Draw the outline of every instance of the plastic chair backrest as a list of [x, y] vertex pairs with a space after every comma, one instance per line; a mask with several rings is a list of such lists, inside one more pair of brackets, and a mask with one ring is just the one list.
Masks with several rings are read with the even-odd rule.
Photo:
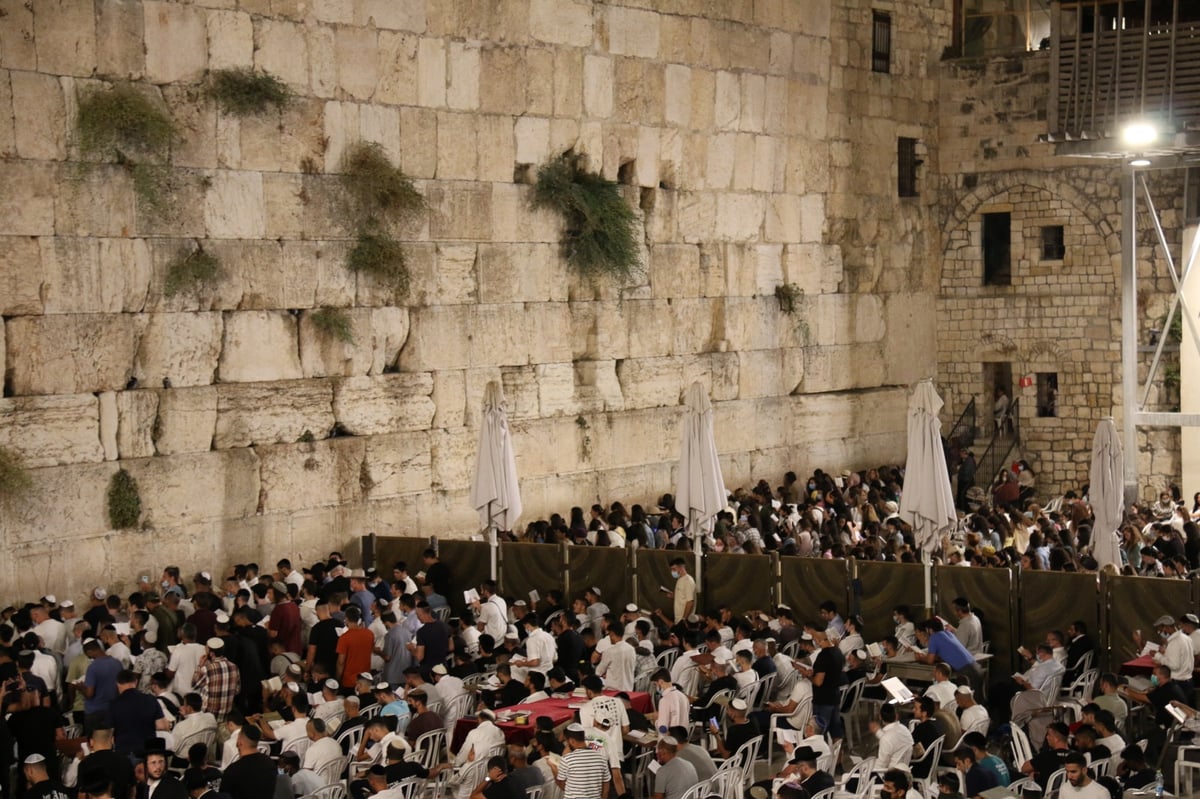
[[1023, 730], [1019, 726], [1014, 724], [1011, 728], [1013, 758], [1018, 769], [1025, 763], [1032, 759], [1032, 749], [1028, 737]]
[[1044, 799], [1053, 799], [1058, 796], [1064, 783], [1066, 782], [1066, 773], [1065, 769], [1059, 769], [1051, 774], [1046, 781], [1045, 790], [1043, 794]]
[[655, 656], [655, 662], [661, 668], [671, 669], [680, 654], [680, 650], [676, 647], [672, 647], [661, 652]]
[[344, 754], [356, 751], [365, 733], [365, 726], [360, 725], [339, 733], [335, 740], [342, 748]]

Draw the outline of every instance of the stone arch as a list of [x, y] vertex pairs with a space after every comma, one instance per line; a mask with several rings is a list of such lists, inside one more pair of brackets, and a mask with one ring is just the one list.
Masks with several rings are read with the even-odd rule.
[[1061, 364], [1068, 358], [1057, 341], [1046, 339], [1041, 339], [1034, 342], [1028, 346], [1023, 354], [1023, 359], [1027, 362], [1032, 363], [1036, 362]]
[[[942, 229], [943, 243], [942, 258], [937, 268], [938, 276], [937, 285], [942, 286], [944, 266], [955, 245], [952, 234], [966, 226], [983, 205], [995, 198], [1015, 189], [1027, 187], [1039, 190], [1060, 198], [1069, 204], [1074, 211], [1086, 218], [1099, 234], [1110, 257], [1118, 256], [1120, 252], [1120, 234], [1098, 204], [1073, 186], [1066, 177], [1066, 170], [1056, 173], [1027, 170], [1019, 170], [987, 176], [981, 184], [967, 193], [953, 209]], [[1115, 281], [1120, 275], [1114, 274]]]
[[982, 361], [992, 360], [996, 358], [1004, 359], [1019, 355], [1020, 348], [1013, 339], [1003, 334], [994, 332], [988, 332], [981, 335], [979, 341], [979, 348], [976, 354], [976, 359]]

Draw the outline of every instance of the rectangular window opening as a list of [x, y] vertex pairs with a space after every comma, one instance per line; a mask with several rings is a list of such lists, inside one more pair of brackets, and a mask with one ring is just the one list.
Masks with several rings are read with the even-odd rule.
[[890, 13], [873, 11], [872, 62], [872, 71], [878, 73], [890, 73], [890, 67], [892, 44], [891, 40], [892, 34]]
[[898, 142], [898, 196], [903, 197], [918, 197], [917, 182], [917, 171], [922, 162], [917, 157], [917, 139], [913, 138], [899, 137]]
[[984, 272], [982, 284], [992, 286], [1011, 286], [1011, 214], [1007, 212], [994, 212], [982, 214], [982, 229], [981, 236]]
[[1036, 373], [1037, 402], [1037, 415], [1041, 418], [1049, 418], [1057, 416], [1058, 373]]
[[1041, 227], [1041, 261], [1062, 261], [1065, 255], [1064, 226], [1060, 225], [1051, 225]]

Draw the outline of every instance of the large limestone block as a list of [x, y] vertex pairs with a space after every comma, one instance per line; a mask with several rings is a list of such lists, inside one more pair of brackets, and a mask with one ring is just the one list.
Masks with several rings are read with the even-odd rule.
[[288, 444], [256, 448], [261, 464], [261, 490], [259, 505], [261, 511], [267, 513], [358, 502], [362, 495], [361, 476], [366, 447], [365, 439], [341, 438], [307, 444]]
[[430, 433], [425, 430], [383, 435], [374, 435], [366, 439], [365, 470], [370, 486], [365, 493], [372, 499], [422, 493], [429, 490], [432, 477], [432, 458], [430, 448]]
[[654, 298], [699, 297], [700, 285], [696, 278], [700, 265], [700, 250], [697, 246], [681, 244], [658, 244], [650, 249], [649, 270], [649, 278]]
[[514, 453], [527, 515], [535, 512], [526, 493], [526, 486], [538, 476], [560, 474], [578, 467], [578, 454], [575, 450], [575, 441], [579, 429], [575, 419], [567, 415], [548, 418], [532, 418], [513, 422], [510, 427], [514, 443]]
[[480, 69], [481, 61], [479, 44], [472, 42], [450, 42], [447, 54], [447, 72], [446, 103], [451, 109], [469, 111], [478, 109], [480, 105]]
[[[660, 453], [667, 458], [677, 460], [680, 444], [680, 435], [683, 410], [676, 402], [667, 406], [625, 411], [620, 414], [606, 414], [594, 424], [593, 461], [604, 466], [602, 471], [645, 464], [648, 453]], [[658, 486], [648, 486], [652, 492]], [[630, 446], [630, 442], [637, 442], [637, 446]]]
[[91, 0], [44, 0], [36, 5], [34, 17], [34, 42], [36, 46], [38, 70], [45, 73], [72, 75], [86, 77], [92, 74], [96, 66], [96, 8]]
[[338, 309], [347, 316], [351, 326], [352, 341], [346, 342], [318, 328], [313, 321], [313, 311], [305, 312], [300, 318], [298, 329], [300, 358], [304, 377], [328, 377], [364, 375], [370, 370], [372, 360], [371, 309], [367, 308]]
[[1, 236], [0, 241], [0, 262], [5, 266], [0, 271], [0, 316], [15, 316], [42, 313], [44, 308], [41, 293], [43, 281], [42, 275], [41, 252], [38, 239], [24, 236]]
[[664, 76], [665, 102], [665, 120], [668, 125], [674, 125], [687, 128], [692, 122], [692, 70], [688, 67], [677, 64], [668, 64], [665, 69]]
[[390, 306], [373, 309], [371, 320], [372, 344], [372, 360], [369, 374], [379, 375], [396, 369], [400, 353], [408, 339], [410, 328], [409, 310]]
[[337, 381], [334, 386], [333, 409], [336, 420], [351, 435], [376, 435], [429, 429], [436, 409], [432, 396], [434, 386], [433, 373], [421, 372], [355, 377]]
[[616, 372], [627, 409], [654, 407], [678, 404], [682, 389], [683, 358], [674, 357], [632, 358], [623, 360], [618, 366]]
[[449, 428], [462, 426], [466, 420], [466, 401], [465, 370], [440, 370], [432, 372], [434, 381], [432, 394], [435, 410], [432, 426], [438, 428]]
[[786, 281], [797, 285], [807, 293], [812, 294], [832, 293], [837, 291], [843, 276], [843, 264], [840, 246], [835, 245], [799, 244], [790, 244], [785, 248], [784, 263]]
[[213, 175], [211, 184], [205, 193], [204, 204], [204, 218], [208, 235], [213, 238], [261, 238], [265, 230], [265, 213], [263, 199], [263, 182], [261, 173], [220, 171]]
[[664, 324], [657, 324], [652, 321], [670, 317], [670, 304], [664, 300], [632, 300], [624, 303], [623, 318], [628, 330], [629, 356], [633, 358], [640, 358], [660, 356], [672, 354], [674, 333], [671, 326]]
[[886, 330], [883, 340], [885, 371], [883, 381], [888, 384], [908, 384], [935, 374], [937, 370], [936, 329], [937, 315], [928, 311], [934, 306], [934, 298], [926, 294], [894, 294], [885, 298], [883, 317]]
[[285, 312], [248, 311], [230, 313], [225, 321], [224, 338], [218, 373], [222, 382], [247, 382], [297, 379], [303, 375], [297, 348], [297, 321]]
[[153, 457], [156, 453], [153, 437], [154, 425], [157, 415], [159, 396], [157, 392], [146, 390], [116, 392], [117, 427], [116, 442], [120, 459]]
[[0, 400], [0, 445], [16, 452], [25, 466], [30, 469], [74, 463], [94, 463], [103, 460], [104, 453], [99, 440], [99, 414], [97, 397], [89, 394], [39, 397], [22, 397]]
[[137, 375], [144, 386], [159, 386], [166, 380], [177, 387], [208, 385], [213, 381], [221, 351], [223, 335], [223, 317], [219, 312], [204, 313], [162, 313], [149, 315], [145, 332], [141, 339], [135, 364]]
[[151, 82], [163, 84], [181, 81], [194, 81], [202, 75], [207, 65], [207, 29], [205, 11], [198, 7], [154, 0], [144, 2], [144, 30], [146, 54], [146, 76]]
[[515, 122], [514, 136], [515, 140], [515, 156], [517, 163], [536, 165], [545, 162], [549, 155], [549, 142], [550, 120], [544, 118], [523, 116], [518, 118]]
[[16, 395], [39, 394], [72, 394], [121, 389], [132, 375], [135, 353], [146, 323], [145, 317], [130, 314], [114, 315], [93, 315], [81, 314], [14, 318], [7, 321], [7, 342], [12, 392]]
[[[824, 346], [812, 346], [805, 348], [804, 378], [802, 388], [805, 393], [847, 390], [872, 387], [878, 383], [878, 374], [883, 368], [883, 343], [867, 343]], [[856, 364], [854, 369], [847, 369], [846, 364]]]
[[761, 195], [741, 193], [723, 193], [718, 195], [716, 212], [717, 220], [716, 232], [718, 237], [728, 240], [741, 241], [753, 240], [759, 237], [764, 221], [764, 199]]
[[0, 192], [0, 235], [52, 235], [55, 231], [55, 187], [59, 172], [53, 164], [11, 160], [0, 160], [0, 186], [5, 186], [5, 191]]
[[744, 399], [785, 396], [796, 392], [804, 378], [805, 358], [803, 349], [798, 348], [768, 350], [748, 350], [739, 352], [739, 398]]
[[332, 384], [327, 381], [294, 381], [243, 385], [223, 383], [218, 386], [216, 430], [213, 445], [217, 450], [256, 445], [295, 442], [307, 432], [321, 440], [334, 427]]
[[478, 139], [480, 118], [474, 115], [463, 113], [439, 113], [437, 127], [438, 156], [437, 167], [437, 177], [442, 180], [472, 181], [476, 179], [477, 175], [479, 148]]
[[102, 236], [127, 237], [135, 227], [135, 201], [132, 181], [129, 171], [123, 167], [106, 165], [90, 165], [84, 169], [68, 168], [59, 184], [59, 192], [55, 200], [55, 231], [61, 236]]
[[584, 57], [584, 90], [583, 94], [584, 110], [588, 116], [602, 120], [612, 115], [614, 104], [614, 85], [613, 62], [611, 58], [589, 55]]
[[411, 310], [411, 330], [408, 342], [401, 351], [399, 363], [402, 371], [409, 372], [431, 371], [441, 369], [460, 369], [468, 366], [469, 357], [468, 326], [472, 307], [464, 306], [417, 308]]
[[535, 39], [547, 43], [568, 45], [574, 47], [589, 47], [593, 42], [593, 12], [591, 4], [577, 0], [531, 0], [529, 22], [531, 36]]
[[192, 452], [207, 452], [212, 448], [217, 416], [217, 391], [215, 387], [206, 386], [193, 388], [177, 388], [160, 392], [155, 423], [152, 429], [155, 447], [159, 455], [169, 455]]
[[436, 491], [445, 490], [464, 490], [470, 488], [474, 473], [478, 443], [477, 431], [465, 428], [430, 431], [431, 476], [430, 487]]
[[[539, 403], [536, 368], [531, 365], [521, 367], [507, 367], [501, 370], [500, 380], [504, 396], [505, 404], [510, 420], [536, 418], [539, 412]], [[482, 411], [481, 394], [477, 412], [471, 415], [471, 421], [478, 426]]]
[[660, 38], [660, 15], [654, 12], [616, 6], [606, 6], [604, 10], [609, 52], [649, 59], [658, 58]]
[[305, 29], [308, 69], [309, 90], [314, 97], [326, 99], [339, 95], [339, 66], [337, 60], [337, 35], [333, 28], [322, 26], [310, 26]]
[[556, 49], [554, 56], [554, 69], [552, 90], [553, 110], [557, 117], [567, 119], [577, 119], [581, 117], [582, 107], [582, 97], [578, 87], [582, 84], [584, 52], [578, 50]]
[[814, 341], [824, 345], [833, 345], [869, 343], [881, 340], [885, 332], [883, 300], [879, 295], [858, 294], [854, 295], [836, 294], [806, 298], [802, 305]]
[[739, 120], [742, 106], [741, 99], [741, 85], [737, 73], [722, 71], [715, 74], [714, 124], [717, 128], [723, 130], [736, 130], [739, 126]]
[[438, 160], [437, 112], [429, 109], [405, 107], [400, 109], [400, 130], [402, 155], [400, 165], [407, 174], [415, 178], [431, 179], [436, 175]]
[[56, 238], [41, 238], [44, 312], [50, 314], [75, 313], [115, 313], [140, 311], [144, 303], [150, 277], [150, 260], [137, 250], [144, 250], [143, 240], [115, 239]]
[[575, 375], [572, 363], [551, 363], [536, 365], [536, 370], [539, 393], [540, 413], [542, 417], [549, 417], [576, 413], [580, 407], [575, 395]]
[[363, 21], [372, 24], [377, 28], [410, 31], [420, 33], [426, 31], [426, 4], [422, 2], [396, 2], [392, 0], [365, 0], [362, 11]]
[[[561, 238], [562, 222], [560, 215], [543, 210], [536, 210], [531, 207], [529, 187], [496, 182], [492, 184], [491, 217], [491, 240], [497, 242], [534, 242], [558, 244]], [[557, 272], [563, 271], [560, 267]]]
[[31, 543], [42, 547], [40, 553], [67, 548], [48, 544], [74, 540], [103, 533], [108, 529], [106, 498], [110, 478], [117, 468], [115, 464], [97, 462], [30, 469], [31, 489], [17, 501], [5, 505], [5, 530], [9, 547]]
[[416, 105], [418, 98], [418, 66], [417, 55], [420, 38], [412, 34], [387, 31], [380, 31], [378, 39], [379, 55], [379, 83], [376, 89], [375, 98], [377, 102], [400, 105]]
[[440, 244], [436, 245], [409, 245], [410, 286], [407, 298], [411, 305], [455, 305], [475, 302], [477, 294], [477, 247], [472, 244]]
[[446, 105], [447, 83], [446, 43], [443, 39], [422, 37], [419, 43], [417, 52], [418, 102], [423, 107], [442, 107]]
[[574, 362], [575, 372], [576, 395], [584, 406], [590, 409], [609, 411], [619, 411], [624, 409], [625, 403], [620, 382], [616, 373], [616, 360], [601, 360], [578, 361]]
[[478, 117], [478, 160], [477, 167], [479, 180], [508, 183], [513, 180], [513, 173], [516, 156], [512, 117], [506, 116], [487, 115]]
[[202, 520], [215, 520], [253, 516], [259, 502], [259, 459], [252, 449], [241, 449], [232, 451], [174, 455], [168, 458], [152, 458], [122, 462], [138, 483], [143, 507], [142, 524], [151, 528], [164, 527]]
[[309, 85], [309, 61], [305, 27], [288, 21], [260, 18], [256, 20], [255, 39], [255, 61], [258, 68], [274, 75], [297, 90], [306, 90]]
[[207, 33], [210, 69], [222, 69], [248, 67], [253, 65], [254, 49], [254, 33], [253, 22], [250, 14], [243, 11], [227, 11], [215, 10], [210, 12], [207, 21]]
[[352, 98], [359, 100], [369, 100], [374, 93], [378, 79], [378, 66], [377, 35], [375, 29], [363, 28], [339, 27], [336, 32], [335, 48], [338, 70], [339, 87]]
[[434, 240], [467, 241], [491, 241], [492, 229], [492, 192], [486, 184], [468, 183], [440, 183], [428, 185], [425, 197], [430, 209], [430, 235]]
[[670, 315], [673, 331], [671, 353], [678, 355], [686, 355], [711, 352], [724, 335], [724, 308], [723, 303], [705, 298], [687, 298], [675, 300], [671, 306]]
[[567, 280], [558, 258], [558, 246], [551, 244], [486, 244], [479, 247], [478, 271], [479, 281], [479, 302], [486, 303], [565, 301], [567, 296]]
[[15, 131], [16, 154], [23, 158], [42, 160], [62, 160], [66, 155], [66, 140], [67, 120], [63, 86], [58, 78], [51, 75], [13, 71], [10, 75]]
[[480, 67], [482, 75], [527, 75], [527, 80], [483, 80], [480, 84], [479, 108], [484, 112], [514, 116], [532, 112], [540, 115], [545, 113], [544, 109], [533, 109], [529, 107], [529, 94], [527, 90], [537, 85], [539, 90], [543, 88], [540, 84], [546, 79], [533, 77], [534, 64], [531, 59], [527, 59], [525, 50], [517, 47], [494, 45], [481, 50]]
[[101, 446], [104, 452], [104, 459], [108, 461], [116, 461], [119, 456], [117, 445], [118, 416], [116, 398], [116, 392], [108, 391], [99, 393], [99, 434]]

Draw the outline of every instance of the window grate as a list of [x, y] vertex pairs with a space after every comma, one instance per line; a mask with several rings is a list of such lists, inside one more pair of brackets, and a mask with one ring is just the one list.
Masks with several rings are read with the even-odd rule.
[[1063, 260], [1065, 253], [1064, 228], [1061, 224], [1041, 227], [1042, 251], [1042, 261], [1056, 261]]
[[922, 161], [917, 158], [917, 139], [913, 138], [899, 137], [898, 142], [898, 197], [917, 197], [917, 170]]
[[885, 12], [873, 11], [872, 63], [872, 71], [885, 74], [890, 73], [890, 67], [892, 44], [891, 16]]

